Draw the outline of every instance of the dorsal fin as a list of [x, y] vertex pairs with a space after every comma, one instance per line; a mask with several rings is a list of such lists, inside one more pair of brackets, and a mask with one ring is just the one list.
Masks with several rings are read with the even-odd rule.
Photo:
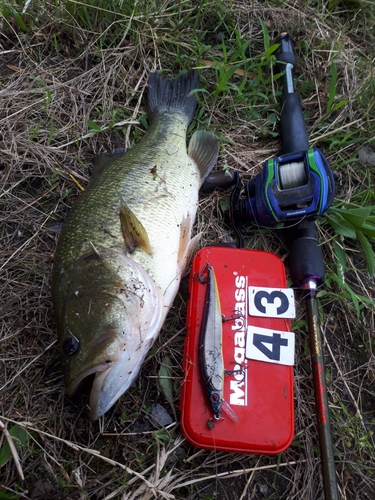
[[114, 150], [103, 153], [96, 155], [92, 163], [93, 165], [93, 170], [91, 175], [91, 179], [95, 178], [105, 169], [111, 164], [119, 157], [126, 152], [126, 148], [115, 148]]

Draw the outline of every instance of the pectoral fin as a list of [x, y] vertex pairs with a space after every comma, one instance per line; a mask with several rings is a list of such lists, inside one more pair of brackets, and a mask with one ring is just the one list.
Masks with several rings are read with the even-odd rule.
[[197, 163], [201, 176], [201, 183], [202, 185], [216, 163], [219, 153], [219, 139], [213, 134], [206, 131], [196, 131], [191, 138], [188, 148], [188, 155]]
[[143, 225], [130, 209], [130, 208], [123, 204], [122, 203], [120, 210], [120, 217], [122, 234], [124, 239], [125, 247], [129, 253], [133, 253], [136, 248], [140, 248], [149, 254], [151, 254], [151, 248], [148, 236], [146, 231]]

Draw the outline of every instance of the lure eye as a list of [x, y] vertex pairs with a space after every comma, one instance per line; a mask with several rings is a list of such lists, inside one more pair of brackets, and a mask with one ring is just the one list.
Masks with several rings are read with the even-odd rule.
[[213, 403], [218, 403], [220, 400], [220, 396], [216, 393], [212, 393], [210, 398]]
[[79, 342], [76, 338], [72, 337], [73, 338], [69, 338], [63, 342], [62, 347], [63, 352], [68, 356], [72, 356], [73, 355], [78, 351], [79, 347]]

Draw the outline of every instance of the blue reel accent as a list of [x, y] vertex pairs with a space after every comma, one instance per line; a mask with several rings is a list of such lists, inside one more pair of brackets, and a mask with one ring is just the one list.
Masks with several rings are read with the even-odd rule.
[[[326, 159], [320, 150], [313, 148], [306, 151], [290, 154], [285, 154], [265, 162], [263, 170], [255, 179], [249, 182], [246, 188], [246, 211], [249, 218], [265, 226], [274, 226], [285, 222], [301, 220], [303, 218], [313, 219], [326, 211], [333, 201], [335, 189], [332, 171]], [[287, 168], [291, 186], [283, 187], [280, 172], [282, 168]], [[297, 178], [293, 181], [293, 165], [295, 165]]]

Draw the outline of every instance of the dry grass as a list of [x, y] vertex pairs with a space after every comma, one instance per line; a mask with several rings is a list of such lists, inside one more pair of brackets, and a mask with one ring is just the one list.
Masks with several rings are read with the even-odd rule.
[[[278, 458], [196, 450], [182, 438], [178, 424], [179, 386], [183, 376], [181, 367], [187, 294], [187, 278], [157, 342], [134, 385], [99, 422], [91, 423], [86, 419], [85, 396], [71, 401], [66, 398], [60, 371], [50, 293], [50, 277], [54, 251], [61, 224], [80, 191], [75, 181], [87, 186], [93, 154], [120, 146], [128, 147], [142, 135], [145, 104], [143, 97], [148, 71], [164, 68], [174, 72], [197, 58], [191, 27], [180, 20], [196, 15], [196, 2], [182, 2], [181, 10], [164, 0], [159, 20], [137, 14], [112, 19], [106, 30], [81, 28], [74, 15], [61, 17], [66, 4], [40, 0], [33, 28], [23, 33], [13, 15], [1, 16], [0, 55], [0, 300], [0, 457], [16, 425], [25, 431], [22, 442], [0, 469], [0, 498], [65, 499], [213, 499], [290, 499], [317, 500], [323, 498], [315, 421], [314, 401], [303, 304], [299, 308], [295, 378], [296, 435], [292, 446]], [[287, 28], [300, 42], [301, 83], [308, 81], [311, 87], [302, 90], [312, 142], [324, 150], [337, 175], [339, 200], [348, 201], [360, 195], [365, 183], [354, 159], [361, 144], [339, 143], [343, 134], [363, 129], [363, 142], [373, 143], [368, 133], [374, 130], [373, 96], [364, 97], [373, 75], [373, 50], [375, 35], [366, 28], [366, 13], [343, 8], [330, 17], [324, 0], [311, 7], [307, 1], [269, 2], [237, 0], [227, 3], [228, 11], [217, 35], [208, 13], [199, 18], [197, 34], [207, 29], [205, 59], [217, 59], [223, 56], [218, 43], [230, 18], [243, 38], [250, 41], [250, 58], [263, 54], [262, 19], [272, 35]], [[326, 295], [321, 298], [328, 384], [339, 487], [343, 500], [363, 500], [375, 498], [375, 454], [372, 434], [375, 429], [375, 349], [374, 308], [364, 302], [359, 317], [338, 286], [329, 278]], [[219, 163], [239, 170], [247, 179], [259, 170], [264, 160], [275, 155], [280, 145], [267, 115], [278, 110], [277, 99], [269, 88], [269, 105], [253, 102], [259, 117], [246, 121], [246, 101], [239, 100], [234, 107], [232, 93], [200, 102], [205, 108], [199, 122], [215, 128], [225, 140]], [[233, 234], [220, 215], [219, 201], [229, 195], [215, 193], [202, 197], [196, 229], [204, 232], [202, 245], [230, 239]], [[348, 259], [347, 281], [356, 294], [374, 298], [375, 286], [366, 273], [363, 256], [355, 243], [342, 240]], [[287, 250], [276, 235], [253, 231], [246, 242], [252, 247], [273, 251], [287, 261]], [[330, 63], [334, 58], [339, 72], [335, 99], [348, 98], [348, 105], [326, 116], [330, 77]], [[175, 399], [168, 403], [158, 383], [158, 368], [167, 355], [171, 360]], [[177, 421], [160, 431], [155, 428], [149, 414], [150, 403], [160, 403]], [[325, 253], [328, 278], [336, 273], [330, 229], [323, 223], [320, 228]], [[215, 69], [201, 70], [210, 93], [215, 87]], [[103, 133], [90, 133], [89, 119], [102, 126]], [[201, 2], [212, 12], [218, 6], [214, 1]], [[36, 2], [26, 2], [27, 9], [35, 16]], [[356, 32], [348, 28], [355, 22]]]

